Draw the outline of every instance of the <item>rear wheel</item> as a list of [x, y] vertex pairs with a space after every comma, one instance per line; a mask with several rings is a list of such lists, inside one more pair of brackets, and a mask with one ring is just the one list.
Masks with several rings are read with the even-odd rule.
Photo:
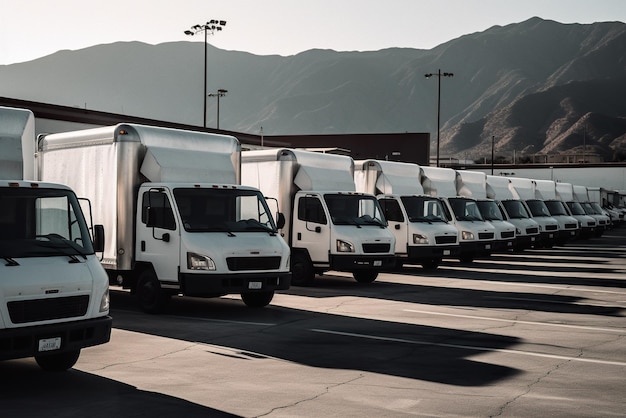
[[36, 362], [43, 370], [55, 372], [65, 371], [73, 367], [76, 363], [80, 354], [80, 349], [61, 353], [36, 356], [35, 357]]
[[144, 312], [153, 314], [162, 312], [169, 302], [171, 295], [163, 291], [155, 274], [152, 270], [146, 270], [140, 274], [137, 282], [136, 295], [139, 305]]
[[353, 272], [353, 276], [356, 281], [360, 283], [371, 283], [375, 281], [378, 275], [378, 271], [364, 270], [359, 270], [361, 271], [357, 271]]
[[241, 297], [243, 301], [248, 307], [257, 308], [261, 308], [269, 305], [274, 295], [274, 291], [266, 291], [264, 292], [250, 292], [242, 293]]

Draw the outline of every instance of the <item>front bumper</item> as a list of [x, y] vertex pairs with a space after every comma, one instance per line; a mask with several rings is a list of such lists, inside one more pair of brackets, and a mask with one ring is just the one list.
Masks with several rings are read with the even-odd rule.
[[332, 270], [350, 272], [361, 270], [366, 270], [387, 271], [392, 270], [395, 266], [395, 255], [336, 255], [330, 254], [330, 269]]
[[182, 273], [179, 275], [181, 291], [183, 295], [195, 297], [212, 297], [229, 294], [239, 294], [249, 292], [263, 292], [289, 289], [291, 281], [291, 272], [284, 272], [282, 273], [257, 273], [235, 274], [204, 274]]
[[[88, 347], [106, 343], [110, 340], [112, 321], [111, 316], [100, 317], [100, 318], [77, 321], [7, 329], [0, 330], [0, 360], [17, 359], [37, 356], [44, 354], [54, 354], [78, 350]], [[52, 351], [39, 351], [40, 340], [60, 338], [60, 348]]]

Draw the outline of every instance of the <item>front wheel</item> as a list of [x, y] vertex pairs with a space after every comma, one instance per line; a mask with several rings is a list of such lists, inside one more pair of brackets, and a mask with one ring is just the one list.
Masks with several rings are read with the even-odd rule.
[[439, 266], [441, 262], [441, 258], [434, 258], [422, 261], [421, 265], [424, 270], [436, 270]]
[[80, 349], [61, 353], [36, 356], [34, 357], [38, 365], [45, 371], [58, 372], [65, 371], [73, 367], [76, 363], [80, 354]]
[[254, 308], [261, 308], [269, 305], [274, 295], [274, 291], [267, 291], [263, 292], [251, 292], [241, 293], [241, 297], [246, 306]]
[[291, 284], [298, 286], [309, 286], [313, 284], [315, 276], [313, 266], [307, 254], [299, 252], [292, 255], [291, 260], [291, 269], [292, 275]]
[[140, 307], [147, 313], [155, 314], [163, 311], [169, 302], [171, 295], [163, 291], [157, 278], [154, 272], [150, 270], [146, 270], [140, 274], [137, 282], [136, 295]]
[[363, 271], [357, 271], [353, 272], [353, 276], [356, 281], [360, 283], [371, 283], [375, 281], [378, 275], [378, 271], [365, 270], [361, 270]]

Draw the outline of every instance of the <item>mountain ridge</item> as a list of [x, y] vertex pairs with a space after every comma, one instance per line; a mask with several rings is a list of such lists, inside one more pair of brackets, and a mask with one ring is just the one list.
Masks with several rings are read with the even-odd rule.
[[[220, 128], [254, 134], [279, 135], [400, 132], [430, 132], [434, 150], [437, 127], [437, 83], [441, 80], [441, 155], [488, 157], [494, 136], [496, 153], [570, 153], [582, 148], [580, 126], [587, 126], [585, 144], [610, 162], [626, 154], [621, 127], [626, 119], [626, 111], [618, 94], [625, 90], [626, 62], [626, 25], [620, 21], [589, 24], [565, 24], [536, 17], [520, 23], [498, 26], [454, 39], [430, 49], [392, 48], [366, 52], [313, 49], [289, 56], [252, 54], [247, 52], [222, 50], [208, 44], [207, 75], [209, 93], [223, 87], [229, 94], [220, 101]], [[200, 42], [171, 42], [155, 45], [134, 41], [98, 45], [73, 51], [64, 50], [29, 62], [0, 66], [0, 96], [65, 105], [201, 126], [204, 73], [204, 44]], [[216, 100], [208, 98], [207, 126], [216, 127]], [[453, 72], [455, 77], [425, 79], [424, 74], [438, 71]]]

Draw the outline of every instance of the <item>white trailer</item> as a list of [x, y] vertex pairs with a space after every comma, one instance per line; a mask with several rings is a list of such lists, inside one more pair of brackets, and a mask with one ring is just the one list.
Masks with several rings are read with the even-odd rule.
[[597, 225], [595, 236], [601, 236], [610, 226], [610, 219], [608, 215], [604, 214], [599, 205], [595, 204], [591, 201], [588, 193], [588, 189], [586, 186], [573, 184], [574, 198], [582, 207], [586, 214], [596, 219]]
[[72, 190], [63, 185], [35, 181], [35, 149], [34, 116], [28, 109], [0, 108], [0, 360], [34, 357], [43, 370], [59, 371], [69, 369], [76, 363], [83, 348], [106, 343], [110, 338], [112, 320], [109, 314], [109, 296], [107, 275], [100, 265], [94, 250], [100, 249], [103, 239], [101, 227], [92, 228], [99, 233], [94, 244], [78, 199]]
[[596, 219], [589, 215], [587, 215], [584, 209], [579, 202], [574, 199], [574, 189], [572, 184], [570, 183], [557, 182], [555, 186], [556, 190], [556, 198], [565, 203], [571, 215], [578, 220], [581, 229], [579, 236], [581, 238], [588, 238], [596, 235], [597, 223]]
[[422, 185], [426, 194], [443, 198], [446, 203], [452, 219], [460, 234], [460, 250], [459, 259], [463, 262], [472, 262], [476, 257], [489, 256], [494, 248], [496, 230], [492, 224], [484, 220], [475, 199], [458, 196], [458, 184], [457, 173], [454, 169], [435, 167], [422, 167]]
[[556, 240], [557, 244], [562, 245], [577, 238], [580, 234], [581, 230], [581, 226], [579, 222], [570, 212], [566, 204], [557, 198], [557, 193], [556, 182], [549, 180], [535, 180], [536, 194], [536, 198], [543, 200], [551, 215], [559, 224], [559, 231]]
[[230, 136], [130, 124], [120, 125], [42, 136], [39, 143], [40, 178], [68, 183], [80, 194], [89, 197], [94, 205], [94, 218], [105, 226], [109, 241], [104, 251], [102, 263], [109, 274], [110, 281], [136, 292], [139, 304], [147, 312], [155, 313], [163, 310], [172, 295], [203, 297], [216, 297], [228, 294], [240, 294], [245, 304], [254, 307], [263, 307], [270, 303], [276, 290], [288, 289], [290, 283], [289, 250], [277, 233], [277, 226], [264, 198], [259, 190], [240, 185], [240, 146], [237, 139]]
[[540, 226], [532, 217], [523, 203], [515, 190], [512, 186], [509, 178], [500, 176], [487, 175], [486, 181], [487, 185], [487, 197], [494, 199], [497, 203], [500, 210], [504, 218], [516, 227], [516, 234], [515, 249], [521, 251], [531, 248], [538, 242]]
[[536, 197], [536, 185], [535, 180], [526, 178], [510, 177], [511, 183], [515, 190], [533, 218], [537, 221], [540, 226], [540, 240], [536, 243], [535, 247], [540, 247], [551, 248], [556, 242], [559, 232], [559, 224], [557, 220], [553, 218], [544, 202]]
[[457, 257], [460, 250], [458, 230], [453, 224], [441, 198], [425, 195], [421, 183], [421, 169], [417, 164], [375, 160], [355, 161], [354, 179], [357, 191], [376, 195], [396, 241], [395, 252], [397, 269], [405, 263], [421, 264], [424, 269], [436, 269], [444, 257]]
[[496, 236], [492, 252], [505, 252], [516, 248], [516, 226], [506, 220], [495, 200], [487, 195], [487, 175], [482, 172], [462, 170], [457, 170], [457, 195], [475, 199], [477, 203], [482, 216], [485, 220], [493, 225], [496, 230]]
[[242, 183], [261, 189], [265, 196], [276, 199], [281, 212], [285, 214], [286, 222], [280, 233], [292, 249], [292, 283], [299, 285], [307, 285], [313, 282], [315, 275], [330, 270], [350, 272], [358, 282], [366, 283], [374, 281], [380, 271], [393, 269], [395, 262], [394, 252], [395, 242], [375, 195], [355, 192], [354, 175], [354, 163], [352, 157], [292, 149], [269, 149], [242, 152]]

